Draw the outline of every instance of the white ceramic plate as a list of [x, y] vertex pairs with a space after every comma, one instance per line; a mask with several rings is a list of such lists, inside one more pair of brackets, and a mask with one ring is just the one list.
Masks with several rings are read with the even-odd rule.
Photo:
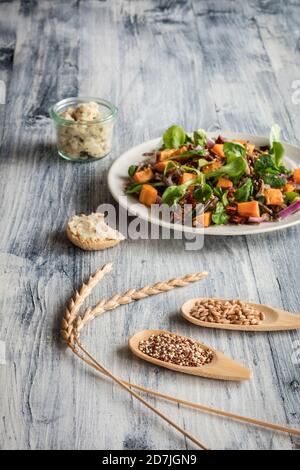
[[[108, 183], [111, 194], [118, 203], [132, 215], [136, 215], [145, 220], [177, 231], [189, 232], [196, 231], [190, 227], [163, 221], [158, 218], [151, 217], [149, 208], [139, 203], [136, 197], [129, 195], [124, 199], [125, 187], [128, 182], [128, 166], [142, 162], [145, 158], [142, 153], [150, 152], [158, 148], [162, 139], [158, 138], [146, 142], [132, 148], [121, 155], [112, 165], [108, 174]], [[204, 235], [217, 235], [221, 236], [232, 235], [244, 235], [270, 232], [293, 226], [300, 223], [300, 210], [281, 221], [275, 222], [268, 222], [257, 225], [212, 225], [204, 230]], [[207, 133], [208, 137], [215, 137], [220, 134], [230, 139], [248, 140], [257, 146], [268, 145], [268, 138], [261, 136], [253, 136], [245, 133], [217, 132], [212, 133]], [[291, 169], [296, 167], [300, 167], [300, 149], [287, 143], [284, 143], [286, 157], [285, 158], [285, 165]]]

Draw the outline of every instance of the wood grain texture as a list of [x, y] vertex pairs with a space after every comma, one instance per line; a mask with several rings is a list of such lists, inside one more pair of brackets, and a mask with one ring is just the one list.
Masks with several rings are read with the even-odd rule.
[[[96, 253], [85, 253], [70, 245], [63, 232], [67, 219], [73, 214], [95, 210], [100, 203], [111, 201], [106, 182], [107, 171], [114, 158], [133, 145], [157, 136], [173, 122], [191, 129], [198, 127], [266, 134], [271, 123], [276, 121], [281, 125], [285, 139], [299, 145], [300, 106], [292, 103], [292, 82], [299, 79], [300, 45], [300, 7], [297, 1], [236, 0], [188, 1], [153, 0], [79, 1], [0, 1], [0, 79], [6, 82], [7, 103], [0, 106], [0, 340], [6, 343], [6, 365], [0, 365], [0, 448], [7, 449], [182, 449], [193, 447], [107, 379], [100, 378], [70, 354], [59, 339], [59, 325], [63, 309], [73, 290], [98, 266], [110, 261], [114, 262], [114, 271], [93, 293], [92, 300], [190, 272], [208, 270], [211, 276], [202, 283], [123, 307], [105, 315], [86, 329], [83, 340], [92, 352], [117, 374], [147, 387], [163, 389], [167, 393], [251, 416], [300, 427], [299, 400], [300, 389], [299, 366], [293, 354], [300, 340], [298, 331], [258, 334], [200, 329], [180, 318], [180, 305], [190, 297], [208, 296], [241, 298], [272, 305], [294, 312], [300, 312], [299, 276], [300, 272], [298, 244], [300, 229], [296, 227], [275, 234], [232, 238], [206, 237], [204, 249], [198, 252], [185, 251], [180, 240], [127, 241], [112, 250]], [[109, 158], [93, 164], [76, 165], [61, 161], [56, 155], [48, 107], [59, 99], [76, 94], [101, 96], [114, 102], [120, 109], [113, 152]], [[253, 380], [242, 383], [222, 383], [184, 375], [175, 375], [134, 358], [127, 348], [128, 336], [147, 328], [161, 328], [191, 336], [229, 355], [253, 369]], [[216, 449], [291, 449], [299, 446], [298, 439], [254, 428], [151, 399], [153, 403], [210, 447]]]

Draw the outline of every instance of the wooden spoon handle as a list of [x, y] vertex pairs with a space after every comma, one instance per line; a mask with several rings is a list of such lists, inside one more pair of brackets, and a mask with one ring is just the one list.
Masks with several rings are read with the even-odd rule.
[[136, 392], [130, 388], [130, 386], [112, 373], [96, 360], [96, 358], [89, 353], [81, 344], [76, 338], [76, 343], [79, 348], [83, 352], [97, 365], [101, 372], [102, 372], [109, 377], [123, 388], [133, 396], [139, 401], [152, 411], [165, 421], [179, 432], [189, 439], [200, 448], [204, 450], [209, 450], [202, 442], [180, 426], [159, 410], [144, 399]]
[[[294, 435], [300, 436], [300, 429], [288, 427], [283, 425], [249, 417], [235, 413], [229, 412], [219, 408], [200, 404], [159, 392], [124, 380], [119, 378], [121, 381], [129, 387], [135, 389], [153, 396], [155, 396], [171, 402], [180, 404], [188, 408], [195, 409], [220, 416], [226, 417], [230, 419], [240, 421], [248, 424], [257, 426]], [[72, 351], [81, 359], [100, 373], [106, 375], [102, 369], [93, 362], [85, 358], [75, 350]]]

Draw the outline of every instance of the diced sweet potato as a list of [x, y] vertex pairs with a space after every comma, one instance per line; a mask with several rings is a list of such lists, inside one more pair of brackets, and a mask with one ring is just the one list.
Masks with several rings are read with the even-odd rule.
[[158, 194], [156, 188], [153, 187], [153, 186], [146, 184], [144, 184], [141, 190], [139, 197], [139, 201], [143, 204], [150, 206], [156, 202], [157, 194]]
[[215, 161], [209, 164], [204, 166], [202, 169], [203, 173], [209, 173], [215, 171], [220, 168], [222, 164], [220, 160], [215, 160]]
[[[190, 156], [182, 157], [181, 155], [189, 150], [188, 149], [186, 146], [184, 146], [179, 149], [177, 149], [174, 153], [172, 157], [172, 160], [178, 160], [181, 163], [190, 158]], [[176, 156], [181, 156], [177, 159], [176, 158]]]
[[228, 189], [232, 187], [233, 185], [232, 181], [229, 179], [224, 177], [220, 177], [218, 180], [217, 187], [223, 188], [224, 189]]
[[283, 195], [280, 189], [271, 188], [264, 190], [264, 195], [266, 199], [266, 205], [277, 205], [281, 206], [283, 203], [284, 202]]
[[195, 179], [196, 177], [196, 175], [191, 173], [185, 172], [180, 176], [179, 183], [179, 184], [183, 184], [190, 180]]
[[293, 172], [293, 179], [295, 183], [300, 184], [300, 169], [295, 169]]
[[213, 149], [211, 149], [213, 153], [214, 153], [222, 158], [226, 157], [225, 156], [223, 149], [223, 144], [216, 144], [211, 148]]
[[167, 166], [170, 162], [167, 160], [163, 161], [162, 161], [155, 164], [155, 168], [158, 172], [163, 173], [165, 170]]
[[188, 150], [189, 149], [185, 146], [182, 146], [184, 147], [180, 147], [179, 149], [176, 149], [173, 155], [180, 155]]
[[174, 153], [175, 150], [176, 152], [176, 149], [164, 149], [166, 150], [161, 150], [161, 151], [157, 153], [157, 162], [161, 162], [166, 160], [170, 158]]
[[187, 151], [187, 147], [185, 146], [182, 147], [178, 149], [167, 149], [160, 151], [157, 155], [157, 162], [161, 162], [167, 160], [171, 157], [182, 154], [183, 153]]
[[235, 142], [245, 146], [247, 145], [247, 140], [234, 139], [233, 142]]
[[283, 192], [293, 192], [295, 190], [295, 186], [291, 183], [287, 183], [282, 189]]
[[149, 167], [143, 170], [136, 172], [133, 177], [133, 180], [138, 183], [145, 183], [149, 181], [154, 177], [153, 172], [151, 168]]
[[248, 202], [242, 202], [237, 204], [238, 214], [242, 217], [260, 217], [259, 206], [258, 202], [256, 201], [250, 201]]
[[202, 214], [198, 217], [198, 219], [199, 223], [205, 227], [205, 228], [211, 225], [212, 217], [212, 212], [206, 212]]

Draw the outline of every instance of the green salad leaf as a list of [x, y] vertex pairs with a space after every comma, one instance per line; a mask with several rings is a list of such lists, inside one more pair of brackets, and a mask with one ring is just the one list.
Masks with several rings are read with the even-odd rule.
[[228, 190], [225, 190], [220, 187], [215, 187], [213, 191], [215, 195], [219, 198], [220, 202], [221, 200], [222, 202], [225, 207], [229, 204], [228, 197]]
[[244, 158], [246, 154], [246, 147], [243, 145], [239, 143], [231, 142], [225, 142], [223, 146], [223, 150], [228, 164], [229, 163], [239, 157], [240, 157]]
[[202, 167], [207, 165], [209, 162], [207, 160], [200, 158], [198, 161], [198, 168], [202, 168]]
[[175, 167], [175, 169], [178, 165], [175, 163], [171, 161], [169, 161], [166, 166], [163, 173], [164, 173], [165, 176], [166, 174], [170, 169]]
[[193, 194], [196, 201], [200, 203], [206, 202], [212, 197], [213, 193], [211, 186], [207, 184], [204, 184], [204, 185], [196, 189]]
[[129, 194], [134, 193], [138, 193], [140, 192], [142, 188], [142, 184], [138, 183], [135, 182], [135, 183], [130, 184], [126, 189], [126, 193]]
[[261, 195], [262, 196], [256, 196], [256, 200], [261, 204], [265, 204], [266, 200], [265, 196]]
[[228, 190], [227, 190], [223, 192], [221, 200], [224, 207], [228, 206], [229, 205], [228, 196], [227, 198], [228, 194]]
[[284, 155], [284, 148], [281, 142], [273, 142], [273, 146], [271, 150], [271, 151], [274, 155], [275, 164], [278, 166], [279, 165], [280, 165], [283, 159]]
[[223, 192], [222, 188], [217, 186], [213, 189], [214, 194], [220, 199], [222, 198]]
[[200, 173], [201, 173], [199, 169], [192, 167], [190, 167], [186, 165], [181, 165], [181, 169], [186, 170], [188, 172], [194, 172], [198, 175], [200, 175]]
[[212, 172], [206, 174], [206, 177], [210, 178], [213, 177], [217, 177], [221, 176], [226, 175], [231, 178], [240, 178], [245, 172], [247, 168], [247, 163], [244, 157], [236, 157], [232, 158], [231, 156], [232, 160], [230, 162], [222, 166], [218, 169], [216, 171]]
[[203, 129], [198, 129], [191, 133], [186, 133], [186, 136], [185, 143], [189, 143], [193, 144], [197, 146], [205, 147], [207, 142], [206, 133]]
[[194, 143], [193, 138], [193, 133], [187, 133], [186, 132], [185, 143], [192, 143], [192, 144]]
[[[134, 182], [135, 183], [130, 184], [126, 189], [126, 192], [127, 194], [138, 193], [141, 191], [143, 184]], [[150, 182], [146, 183], [154, 187], [158, 187], [165, 186], [165, 183], [161, 181], [156, 181], [158, 182]]]
[[224, 205], [221, 203], [223, 202], [218, 202], [216, 206], [215, 210], [212, 216], [212, 218], [213, 222], [217, 225], [223, 225], [227, 223], [229, 219], [229, 217], [225, 210]]
[[174, 125], [167, 129], [163, 135], [163, 141], [165, 148], [178, 148], [184, 144], [186, 140], [186, 134], [183, 128], [179, 126], [175, 125]]
[[193, 139], [194, 145], [198, 146], [205, 147], [207, 140], [205, 131], [203, 129], [199, 129], [193, 132]]
[[284, 193], [286, 197], [289, 202], [293, 202], [295, 200], [300, 197], [300, 195], [296, 192], [287, 192], [285, 193]]
[[282, 162], [284, 154], [284, 148], [281, 142], [280, 141], [281, 130], [279, 125], [277, 124], [273, 124], [271, 128], [269, 140], [270, 148], [270, 154], [274, 156], [274, 161], [276, 166], [279, 166]]
[[230, 142], [225, 142], [223, 148], [227, 163], [215, 171], [205, 175], [209, 178], [213, 177], [217, 177], [226, 175], [236, 181], [244, 174], [247, 168], [247, 163], [245, 158], [246, 152], [246, 147], [238, 143]]
[[138, 168], [138, 166], [136, 165], [131, 165], [130, 167], [129, 165], [128, 171], [128, 175], [131, 177], [133, 177], [136, 172]]
[[269, 139], [270, 147], [274, 146], [273, 145], [273, 142], [278, 142], [280, 141], [281, 129], [279, 125], [275, 123], [271, 126], [271, 127]]
[[235, 199], [239, 202], [245, 202], [249, 201], [250, 197], [252, 196], [253, 190], [253, 184], [251, 179], [249, 178], [247, 178], [247, 179], [240, 188], [237, 189], [235, 193]]

